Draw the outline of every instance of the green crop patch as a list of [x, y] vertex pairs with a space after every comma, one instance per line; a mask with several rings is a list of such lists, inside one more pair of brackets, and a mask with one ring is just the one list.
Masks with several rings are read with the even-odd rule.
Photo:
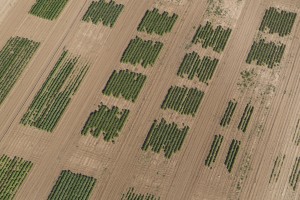
[[251, 65], [252, 61], [256, 61], [255, 63], [260, 66], [267, 65], [268, 68], [272, 68], [280, 63], [284, 53], [286, 46], [283, 44], [276, 44], [273, 42], [267, 42], [263, 39], [260, 39], [258, 43], [256, 41], [252, 44], [251, 49], [247, 57], [246, 62], [247, 63]]
[[0, 104], [2, 103], [13, 87], [29, 62], [32, 57], [39, 47], [40, 43], [24, 38], [18, 37], [10, 38], [0, 52]]
[[247, 128], [248, 125], [252, 115], [254, 108], [254, 107], [249, 104], [251, 103], [248, 103], [244, 110], [243, 115], [239, 123], [238, 128], [238, 129], [244, 131], [242, 132], [246, 132]]
[[138, 27], [138, 31], [142, 32], [146, 32], [149, 34], [156, 33], [154, 34], [162, 35], [171, 31], [178, 17], [178, 15], [174, 13], [171, 17], [170, 15], [169, 17], [168, 12], [164, 12], [161, 14], [160, 14], [158, 9], [155, 8], [151, 11], [147, 10], [144, 17], [143, 18]]
[[214, 51], [218, 52], [219, 53], [223, 51], [230, 36], [232, 30], [229, 28], [226, 29], [219, 25], [214, 29], [211, 22], [207, 22], [205, 26], [200, 25], [200, 26], [197, 30], [195, 35], [193, 38], [192, 43], [197, 44], [197, 43], [201, 43], [203, 48], [212, 47]]
[[212, 142], [211, 147], [208, 155], [205, 161], [205, 165], [209, 167], [211, 166], [211, 164], [215, 162], [217, 156], [224, 137], [221, 135], [215, 135], [214, 137], [213, 144]]
[[15, 157], [12, 159], [5, 155], [3, 155], [0, 159], [0, 186], [1, 184], [0, 191], [0, 199], [6, 200], [10, 200], [14, 198], [14, 197], [21, 185], [23, 183], [31, 169], [33, 164], [30, 161], [26, 161], [21, 158], [17, 157]]
[[184, 78], [188, 78], [189, 80], [193, 80], [195, 76], [202, 82], [204, 83], [208, 83], [208, 82], [212, 77], [215, 71], [216, 67], [218, 63], [218, 59], [213, 59], [207, 56], [203, 57], [203, 59], [201, 59], [199, 55], [195, 52], [190, 53], [186, 54], [183, 60], [177, 73], [177, 75]]
[[226, 159], [224, 164], [225, 164], [228, 171], [231, 172], [236, 158], [240, 147], [241, 142], [234, 139], [233, 139], [227, 154]]
[[29, 12], [31, 14], [39, 17], [42, 18], [50, 20], [53, 20], [57, 18], [64, 8], [69, 0], [36, 0], [36, 3], [34, 4]]
[[261, 23], [259, 30], [265, 32], [272, 34], [277, 33], [282, 37], [290, 34], [296, 18], [297, 14], [292, 12], [283, 11], [273, 7], [270, 7], [270, 8], [266, 10], [265, 14]]
[[60, 175], [49, 196], [48, 195], [48, 200], [76, 199], [81, 200], [88, 200], [96, 183], [96, 179], [92, 177], [87, 176], [80, 174], [74, 173], [68, 170], [63, 170]]
[[173, 122], [171, 123], [167, 123], [168, 122], [164, 119], [160, 119], [162, 120], [158, 123], [157, 119], [155, 120], [150, 129], [142, 147], [142, 150], [147, 151], [150, 146], [153, 152], [158, 153], [163, 149], [164, 150], [164, 154], [166, 158], [170, 158], [173, 153], [175, 153], [180, 150], [186, 136], [188, 132], [189, 128], [188, 126], [184, 126], [183, 128], [179, 128], [177, 124]]
[[91, 113], [83, 128], [81, 133], [86, 136], [89, 132], [93, 137], [98, 137], [101, 132], [104, 136], [104, 140], [107, 141], [114, 140], [114, 138], [118, 136], [119, 133], [124, 125], [129, 114], [129, 110], [123, 109], [124, 110], [120, 110], [118, 107], [114, 107], [110, 108], [102, 104], [101, 104], [97, 110]]
[[120, 4], [116, 4], [115, 1], [110, 0], [112, 1], [107, 2], [104, 0], [101, 0], [97, 1], [92, 1], [92, 2], [87, 11], [83, 17], [82, 21], [90, 22], [90, 21], [94, 24], [99, 24], [97, 23], [102, 22], [102, 24], [106, 26], [113, 27], [119, 16], [124, 8], [124, 5]]
[[293, 190], [296, 191], [298, 184], [298, 183], [300, 179], [300, 157], [297, 157], [294, 163], [292, 171], [289, 178], [289, 183]]
[[221, 120], [220, 125], [224, 127], [228, 126], [230, 122], [236, 108], [237, 104], [237, 102], [233, 100], [234, 101], [229, 101], [228, 105], [226, 109], [222, 119]]
[[52, 132], [59, 120], [62, 116], [67, 107], [70, 102], [72, 97], [74, 96], [88, 69], [86, 62], [81, 62], [80, 57], [75, 56], [71, 54], [66, 51], [64, 51], [46, 80], [41, 88], [37, 94], [26, 112], [21, 120], [21, 124], [32, 126], [50, 132]]
[[121, 59], [121, 62], [125, 63], [129, 63], [133, 65], [141, 64], [144, 68], [150, 66], [148, 65], [153, 66], [158, 57], [161, 50], [162, 50], [163, 44], [160, 42], [154, 42], [150, 40], [142, 40], [141, 38], [137, 37], [136, 38], [131, 40], [128, 46], [124, 52]]
[[204, 94], [205, 93], [201, 91], [196, 88], [192, 88], [188, 89], [188, 88], [184, 86], [185, 87], [172, 86], [169, 90], [167, 95], [161, 106], [162, 109], [169, 109], [174, 110], [180, 113], [180, 114], [189, 115], [195, 116], [195, 114], [197, 111], [203, 98]]
[[273, 167], [272, 172], [269, 179], [269, 183], [273, 182], [277, 182], [281, 171], [282, 167], [283, 164], [285, 159], [285, 155], [281, 156], [282, 155], [278, 156], [277, 157], [274, 163]]
[[134, 191], [134, 188], [130, 187], [132, 188], [129, 188], [126, 194], [123, 194], [121, 200], [160, 200], [160, 197], [156, 197], [155, 195], [147, 193], [146, 194], [138, 193]]
[[137, 98], [146, 80], [146, 76], [139, 73], [130, 72], [129, 70], [121, 70], [118, 72], [115, 70], [110, 77], [103, 91], [103, 94], [108, 95], [106, 96], [112, 95], [116, 97], [122, 96], [123, 97], [127, 100], [134, 102]]

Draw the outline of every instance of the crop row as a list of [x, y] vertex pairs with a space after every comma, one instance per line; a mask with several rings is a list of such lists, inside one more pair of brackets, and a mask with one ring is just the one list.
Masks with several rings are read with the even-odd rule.
[[188, 80], [193, 80], [195, 76], [198, 77], [199, 81], [206, 83], [211, 79], [218, 63], [218, 59], [213, 59], [210, 57], [206, 56], [201, 60], [200, 56], [195, 52], [190, 53], [186, 54], [183, 60], [177, 73], [178, 76], [183, 77], [187, 76]]
[[155, 33], [159, 35], [162, 35], [168, 32], [172, 32], [171, 31], [178, 17], [178, 15], [176, 14], [171, 15], [173, 16], [168, 16], [168, 14], [167, 12], [163, 12], [161, 15], [158, 10], [158, 9], [155, 8], [151, 11], [147, 10], [145, 15], [140, 23], [138, 27], [138, 31], [142, 32], [146, 32], [150, 34]]
[[148, 148], [151, 147], [151, 150], [157, 153], [159, 153], [162, 149], [164, 150], [164, 154], [166, 158], [170, 158], [172, 154], [180, 150], [181, 147], [188, 132], [189, 128], [188, 126], [184, 126], [183, 128], [179, 128], [177, 124], [173, 122], [168, 124], [166, 120], [162, 118], [160, 122], [159, 121], [155, 120], [150, 129], [142, 147], [142, 150], [147, 151]]
[[66, 5], [69, 0], [36, 0], [36, 3], [32, 6], [30, 11], [28, 12], [31, 14], [45, 19], [52, 20], [56, 19], [62, 11]]
[[214, 137], [213, 144], [212, 142], [211, 147], [208, 155], [205, 161], [205, 165], [208, 166], [209, 166], [213, 163], [215, 162], [217, 156], [224, 137], [221, 135], [215, 135]]
[[232, 30], [229, 28], [225, 29], [221, 26], [220, 25], [218, 26], [214, 29], [211, 22], [207, 22], [205, 26], [200, 25], [200, 26], [197, 30], [195, 36], [194, 36], [192, 41], [194, 44], [201, 43], [203, 48], [212, 47], [214, 51], [218, 52], [219, 53], [224, 50], [224, 49], [229, 38]]
[[296, 13], [284, 11], [280, 11], [280, 10], [273, 7], [269, 7], [271, 8], [267, 9], [264, 16], [259, 29], [261, 31], [266, 31], [271, 34], [276, 33], [278, 33], [280, 37], [281, 36], [289, 35], [290, 34], [297, 15]]
[[91, 113], [84, 126], [81, 133], [85, 135], [89, 133], [94, 137], [98, 137], [101, 132], [104, 136], [104, 140], [107, 141], [113, 140], [114, 138], [118, 136], [118, 134], [121, 130], [124, 125], [129, 114], [129, 110], [120, 110], [116, 107], [112, 107], [111, 109], [106, 106], [101, 104], [97, 110]]
[[235, 101], [229, 101], [228, 105], [222, 119], [221, 120], [220, 125], [224, 127], [228, 125], [229, 125], [230, 122], [236, 108], [237, 104], [237, 102]]
[[160, 42], [154, 42], [150, 40], [142, 40], [141, 38], [137, 37], [136, 38], [131, 40], [128, 46], [124, 52], [121, 59], [121, 62], [125, 63], [129, 63], [133, 65], [141, 64], [145, 69], [148, 65], [152, 66], [158, 57], [159, 54], [163, 46], [164, 45]]
[[18, 37], [13, 37], [8, 40], [5, 45], [0, 52], [0, 88], [1, 86], [0, 95], [0, 105], [9, 93], [12, 88], [30, 60], [39, 47], [40, 43], [24, 38]]
[[29, 161], [26, 161], [21, 158], [17, 157], [15, 157], [12, 159], [5, 155], [2, 155], [0, 159], [0, 199], [6, 200], [10, 200], [13, 199], [17, 191], [28, 174], [31, 169], [33, 164]]
[[130, 72], [129, 70], [122, 70], [118, 72], [115, 70], [110, 77], [103, 91], [104, 94], [108, 96], [112, 94], [115, 98], [121, 96], [125, 98], [127, 100], [134, 102], [138, 96], [146, 80], [146, 76], [139, 73]]
[[161, 106], [162, 109], [171, 109], [176, 111], [180, 113], [181, 114], [194, 116], [198, 109], [204, 95], [204, 92], [201, 91], [196, 88], [192, 88], [188, 89], [188, 88], [184, 86], [185, 87], [172, 86], [168, 91], [168, 93], [163, 102]]
[[21, 119], [21, 123], [24, 125], [29, 125], [50, 132], [52, 132], [70, 102], [72, 97], [76, 92], [88, 69], [88, 65], [84, 64], [79, 61], [79, 57], [74, 56], [70, 54], [66, 51], [64, 51], [38, 93], [37, 93], [27, 111]]
[[298, 181], [300, 180], [300, 157], [297, 157], [293, 166], [293, 169], [289, 178], [289, 183], [291, 187], [292, 187], [295, 192], [298, 185]]
[[299, 127], [300, 123], [300, 119], [298, 119], [295, 131], [293, 136], [293, 140], [296, 146], [297, 144], [297, 147], [300, 143], [300, 125]]
[[280, 174], [281, 170], [285, 157], [285, 155], [282, 156], [277, 156], [276, 160], [275, 160], [271, 175], [270, 176], [269, 183], [274, 180], [276, 183], [278, 179]]
[[63, 170], [60, 175], [53, 188], [49, 196], [48, 195], [48, 200], [54, 200], [69, 199], [88, 200], [91, 193], [96, 182], [96, 181], [97, 180], [92, 177], [87, 176], [80, 174], [72, 173], [71, 171], [67, 170]]
[[232, 141], [226, 157], [226, 159], [224, 163], [229, 172], [231, 172], [232, 169], [237, 155], [240, 147], [241, 142], [234, 139]]
[[112, 0], [108, 2], [104, 0], [100, 0], [98, 1], [92, 1], [92, 2], [87, 11], [83, 17], [82, 21], [90, 22], [90, 20], [93, 24], [97, 24], [100, 22], [104, 23], [103, 24], [103, 25], [113, 27], [118, 17], [122, 11], [124, 7], [125, 6], [121, 4], [117, 4]]
[[135, 192], [133, 187], [129, 188], [126, 194], [123, 194], [121, 200], [160, 200], [160, 197], [156, 197], [152, 194], [147, 193], [145, 194], [137, 193]]
[[283, 44], [276, 44], [273, 42], [267, 42], [263, 39], [260, 39], [258, 43], [256, 41], [252, 44], [251, 49], [247, 57], [246, 62], [246, 63], [251, 64], [252, 61], [256, 60], [256, 64], [259, 65], [266, 65], [269, 67], [267, 68], [272, 68], [276, 65], [280, 63], [286, 46]]
[[242, 132], [246, 132], [247, 127], [249, 122], [254, 109], [254, 107], [249, 104], [251, 103], [248, 103], [244, 110], [243, 115], [239, 123], [238, 128], [238, 129], [244, 131]]

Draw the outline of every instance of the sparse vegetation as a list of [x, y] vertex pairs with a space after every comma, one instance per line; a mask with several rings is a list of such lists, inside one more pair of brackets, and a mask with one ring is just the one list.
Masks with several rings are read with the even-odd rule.
[[127, 193], [122, 195], [122, 199], [120, 200], [160, 200], [160, 197], [156, 197], [152, 194], [147, 193], [145, 194], [137, 193], [134, 191], [134, 187], [133, 189], [132, 187], [128, 189]]
[[237, 103], [234, 99], [233, 101], [229, 101], [228, 105], [222, 119], [221, 120], [220, 125], [224, 127], [229, 125], [230, 122], [236, 108], [237, 104]]
[[293, 168], [291, 174], [289, 178], [289, 183], [293, 190], [296, 191], [298, 184], [298, 182], [300, 178], [300, 157], [297, 157], [294, 163]]
[[52, 20], [56, 19], [62, 11], [68, 2], [70, 0], [36, 0], [36, 3], [34, 4], [29, 12], [31, 14], [45, 19]]
[[278, 179], [280, 174], [281, 170], [285, 157], [285, 155], [281, 156], [280, 154], [279, 156], [277, 156], [276, 160], [275, 160], [273, 168], [270, 176], [269, 183], [273, 182], [277, 182]]
[[300, 126], [299, 122], [300, 124], [300, 119], [298, 119], [295, 131], [293, 136], [293, 140], [296, 146], [297, 144], [297, 147], [300, 143], [300, 128], [299, 124]]
[[211, 164], [215, 162], [217, 156], [224, 137], [221, 135], [215, 135], [214, 138], [213, 142], [210, 149], [209, 153], [205, 161], [205, 165], [209, 167], [211, 166]]

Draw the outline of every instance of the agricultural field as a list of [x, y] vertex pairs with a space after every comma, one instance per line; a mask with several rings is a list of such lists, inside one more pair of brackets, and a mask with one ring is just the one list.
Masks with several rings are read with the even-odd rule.
[[46, 0], [0, 0], [0, 199], [31, 200], [59, 199], [114, 200], [228, 200], [300, 200], [300, 103], [300, 50], [300, 0]]

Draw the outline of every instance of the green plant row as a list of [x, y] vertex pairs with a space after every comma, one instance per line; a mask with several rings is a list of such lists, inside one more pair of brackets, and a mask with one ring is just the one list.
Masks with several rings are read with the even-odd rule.
[[218, 63], [218, 59], [213, 59], [210, 57], [206, 56], [201, 60], [200, 56], [195, 52], [190, 53], [186, 54], [183, 60], [177, 73], [177, 75], [184, 78], [185, 77], [189, 79], [189, 80], [193, 80], [195, 76], [198, 77], [199, 81], [200, 81], [207, 84], [209, 80], [211, 80], [215, 70]]
[[39, 47], [40, 43], [24, 38], [18, 37], [13, 37], [8, 40], [5, 45], [0, 52], [0, 104], [2, 103], [13, 87], [29, 62], [32, 57]]
[[27, 111], [21, 119], [21, 123], [24, 125], [34, 126], [34, 127], [50, 132], [52, 132], [66, 109], [71, 100], [72, 96], [74, 96], [78, 88], [88, 69], [88, 65], [85, 64], [79, 61], [79, 57], [74, 56], [70, 54], [66, 51], [64, 51], [46, 80], [32, 102]]
[[126, 100], [134, 102], [137, 98], [146, 80], [146, 76], [139, 73], [130, 72], [129, 70], [120, 70], [118, 73], [115, 69], [114, 71], [110, 77], [103, 91], [103, 94], [108, 95], [106, 96], [112, 95], [115, 97], [123, 96]]
[[260, 39], [258, 43], [256, 41], [252, 44], [251, 49], [247, 57], [246, 62], [247, 63], [251, 65], [252, 61], [256, 61], [256, 64], [262, 66], [267, 64], [268, 68], [272, 68], [280, 63], [284, 53], [286, 45], [282, 44], [278, 45], [273, 42], [266, 42], [265, 39]]
[[271, 175], [270, 174], [269, 183], [271, 183], [273, 181], [277, 182], [278, 179], [280, 174], [281, 170], [285, 157], [285, 155], [281, 156], [277, 156], [277, 157], [274, 163]]
[[163, 46], [164, 45], [160, 42], [154, 42], [150, 40], [142, 40], [141, 38], [137, 37], [136, 38], [131, 40], [128, 46], [124, 52], [121, 59], [121, 62], [125, 63], [129, 63], [133, 65], [141, 64], [145, 69], [148, 65], [153, 66], [153, 65], [157, 59], [160, 52]]
[[297, 147], [300, 143], [300, 128], [299, 123], [300, 125], [300, 119], [298, 119], [295, 131], [293, 136], [293, 140], [296, 146], [297, 144]]
[[92, 1], [87, 11], [83, 17], [82, 21], [90, 22], [90, 21], [94, 24], [99, 24], [97, 23], [101, 22], [106, 26], [113, 27], [119, 16], [124, 8], [124, 5], [120, 4], [116, 4], [115, 1], [111, 0], [108, 3], [104, 0], [101, 0], [97, 1]]
[[99, 109], [91, 113], [83, 128], [81, 133], [86, 136], [89, 132], [93, 137], [98, 137], [101, 132], [104, 136], [104, 140], [107, 141], [113, 140], [114, 138], [118, 136], [119, 133], [124, 125], [129, 114], [129, 110], [120, 110], [116, 107], [112, 107], [111, 109], [106, 106], [102, 104], [100, 104]]
[[224, 127], [229, 125], [230, 122], [236, 108], [237, 104], [237, 103], [234, 99], [233, 101], [229, 101], [228, 105], [222, 119], [221, 120], [220, 125]]
[[162, 35], [171, 31], [178, 17], [178, 15], [176, 14], [171, 15], [173, 16], [168, 16], [168, 12], [164, 12], [161, 14], [160, 14], [158, 9], [155, 8], [151, 11], [147, 10], [142, 20], [139, 25], [137, 30], [141, 32], [146, 32], [149, 34], [155, 33], [159, 35]]
[[277, 33], [282, 37], [290, 34], [297, 15], [297, 14], [292, 12], [282, 11], [276, 8], [272, 7], [269, 7], [271, 8], [267, 9], [264, 16], [259, 29], [260, 31], [267, 32], [271, 34]]
[[164, 154], [166, 158], [170, 158], [173, 153], [175, 153], [180, 150], [186, 136], [188, 132], [189, 128], [188, 126], [184, 126], [183, 128], [178, 128], [177, 124], [173, 122], [168, 124], [166, 120], [162, 118], [160, 122], [159, 121], [155, 120], [150, 129], [142, 147], [142, 150], [147, 151], [148, 148], [151, 147], [151, 150], [157, 153], [159, 153], [162, 149], [164, 150]]
[[293, 166], [293, 168], [291, 174], [289, 178], [289, 183], [291, 187], [292, 187], [294, 191], [296, 191], [298, 184], [299, 179], [300, 181], [300, 157], [297, 157]]
[[9, 200], [13, 199], [18, 190], [30, 171], [33, 165], [30, 161], [26, 161], [21, 158], [17, 157], [15, 157], [12, 159], [5, 155], [2, 155], [0, 159], [0, 199], [3, 200]]
[[251, 118], [252, 112], [253, 114], [254, 107], [249, 104], [251, 103], [248, 103], [244, 110], [243, 115], [239, 123], [238, 128], [238, 129], [244, 131], [242, 132], [246, 132], [247, 127]]
[[209, 167], [210, 167], [211, 164], [215, 162], [217, 156], [224, 137], [221, 135], [215, 135], [214, 137], [213, 144], [212, 142], [211, 147], [208, 155], [205, 161], [205, 165]]
[[197, 44], [197, 43], [201, 43], [203, 48], [212, 47], [214, 51], [218, 52], [219, 53], [223, 51], [230, 36], [232, 30], [229, 28], [225, 29], [221, 26], [220, 25], [218, 26], [214, 29], [211, 22], [207, 22], [205, 26], [199, 25], [201, 26], [197, 29], [196, 33], [193, 38], [192, 43]]
[[197, 111], [204, 95], [204, 92], [201, 91], [196, 88], [192, 88], [188, 89], [186, 86], [180, 87], [176, 86], [172, 86], [169, 90], [167, 95], [164, 100], [161, 106], [162, 109], [171, 109], [176, 111], [180, 113], [180, 114], [189, 115], [195, 116], [195, 114]]
[[57, 18], [64, 8], [69, 0], [36, 0], [36, 2], [31, 8], [29, 12], [31, 14], [39, 17], [42, 18], [50, 20], [53, 20]]
[[156, 197], [152, 194], [147, 193], [145, 194], [137, 193], [135, 192], [133, 187], [129, 188], [126, 194], [123, 194], [121, 200], [160, 200], [160, 197]]
[[96, 180], [95, 178], [80, 174], [74, 173], [68, 170], [63, 170], [60, 175], [53, 188], [49, 196], [48, 195], [48, 200], [58, 200], [67, 199], [74, 200], [72, 199], [83, 200], [88, 200], [90, 196], [94, 186], [96, 184]]
[[224, 164], [225, 164], [228, 171], [231, 172], [237, 155], [240, 147], [241, 142], [234, 139], [233, 139], [227, 154]]

